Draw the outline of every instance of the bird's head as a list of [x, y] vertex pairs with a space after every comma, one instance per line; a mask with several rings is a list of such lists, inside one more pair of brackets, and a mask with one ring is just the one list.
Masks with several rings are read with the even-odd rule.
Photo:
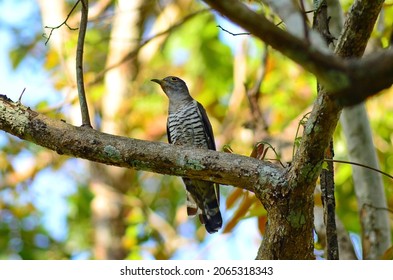
[[178, 99], [179, 97], [182, 98], [187, 98], [190, 96], [186, 83], [181, 79], [177, 77], [173, 76], [169, 76], [165, 78], [160, 80], [161, 79], [152, 79], [151, 81], [158, 83], [167, 96], [171, 99], [174, 98]]

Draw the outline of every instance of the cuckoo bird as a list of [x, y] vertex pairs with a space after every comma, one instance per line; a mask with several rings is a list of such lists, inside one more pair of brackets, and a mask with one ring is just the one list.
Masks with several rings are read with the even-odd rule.
[[[205, 149], [216, 150], [212, 128], [205, 110], [201, 104], [192, 98], [185, 82], [177, 77], [169, 76], [163, 79], [152, 79], [152, 81], [158, 83], [169, 99], [169, 109], [167, 123], [167, 135], [169, 143], [184, 146], [190, 146]], [[182, 178], [186, 188], [187, 196], [187, 213], [189, 217], [198, 214], [201, 222], [209, 233], [217, 232], [222, 227], [222, 219], [219, 207], [219, 185], [211, 182], [186, 178]]]

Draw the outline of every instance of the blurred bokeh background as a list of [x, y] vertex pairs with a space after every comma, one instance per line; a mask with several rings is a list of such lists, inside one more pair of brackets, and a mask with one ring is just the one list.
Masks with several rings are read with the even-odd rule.
[[[315, 78], [288, 59], [249, 35], [237, 33], [244, 32], [199, 1], [191, 0], [90, 0], [89, 20], [84, 57], [86, 90], [94, 128], [104, 132], [146, 140], [166, 142], [167, 98], [150, 79], [174, 75], [185, 80], [194, 98], [204, 105], [212, 123], [218, 151], [228, 144], [235, 153], [249, 155], [257, 141], [268, 141], [279, 154], [267, 153], [266, 159], [290, 162], [298, 140], [296, 132], [303, 117], [309, 112], [316, 94]], [[213, 235], [208, 235], [196, 219], [187, 219], [184, 188], [180, 178], [107, 166], [60, 155], [0, 131], [0, 259], [254, 259], [264, 231], [266, 212], [253, 194], [228, 186], [223, 186], [221, 207], [224, 220], [223, 231]], [[16, 102], [25, 88], [22, 103], [39, 112], [75, 125], [81, 125], [75, 78], [75, 54], [80, 13], [79, 5], [69, 17], [66, 24], [54, 29], [66, 19], [76, 1], [55, 0], [0, 0], [0, 92]], [[393, 173], [393, 89], [366, 101], [382, 171]], [[338, 216], [351, 236], [358, 254], [361, 250], [359, 242], [360, 224], [349, 164], [335, 164], [335, 172]], [[385, 6], [371, 39], [375, 46], [386, 46], [393, 22], [393, 9], [391, 4]], [[347, 159], [345, 141], [340, 125], [335, 132], [335, 154], [337, 159]], [[384, 178], [389, 207], [393, 208], [392, 180]], [[269, 9], [255, 0], [256, 6], [278, 24], [280, 20], [271, 16]], [[352, 1], [342, 0], [343, 9], [348, 9]], [[316, 195], [316, 205], [321, 202]]]

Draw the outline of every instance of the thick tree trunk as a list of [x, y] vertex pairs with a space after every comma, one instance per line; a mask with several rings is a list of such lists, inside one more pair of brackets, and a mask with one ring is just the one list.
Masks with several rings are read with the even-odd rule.
[[[264, 205], [268, 213], [268, 220], [264, 237], [257, 255], [257, 259], [273, 260], [286, 259], [315, 259], [313, 250], [314, 246], [313, 237], [314, 220], [313, 215], [314, 197], [313, 193], [305, 194], [294, 191], [287, 193], [283, 196], [276, 197], [270, 206], [265, 203]], [[312, 185], [308, 190], [313, 188]]]
[[[389, 217], [386, 200], [381, 174], [358, 166], [352, 166], [355, 191], [357, 197], [362, 231], [363, 259], [379, 259], [383, 254], [391, 245]], [[364, 103], [350, 108], [344, 109], [342, 114], [341, 121], [347, 142], [349, 157], [350, 161], [362, 164], [379, 169], [378, 161], [372, 138], [368, 117]]]

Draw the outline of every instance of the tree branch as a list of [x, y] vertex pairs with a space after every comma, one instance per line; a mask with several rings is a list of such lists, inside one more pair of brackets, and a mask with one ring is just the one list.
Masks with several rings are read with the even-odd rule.
[[[100, 17], [108, 8], [113, 0], [98, 0], [93, 2], [93, 4], [89, 6], [89, 10], [88, 19], [89, 22], [100, 20], [103, 20]], [[77, 12], [79, 13], [76, 13], [70, 17], [69, 22], [72, 24], [77, 24], [79, 21], [81, 16], [80, 13], [82, 12]]]
[[[321, 171], [324, 155], [337, 124], [342, 107], [330, 97], [330, 93], [336, 91], [339, 87], [346, 88], [359, 88], [359, 85], [353, 85], [350, 78], [351, 72], [344, 74], [350, 61], [337, 62], [338, 56], [347, 51], [340, 49], [345, 48], [346, 44], [340, 44], [341, 47], [336, 48], [337, 57], [321, 53], [314, 57], [317, 51], [305, 46], [305, 56], [309, 62], [303, 61], [303, 66], [315, 74], [320, 82], [325, 82], [325, 87], [320, 89], [302, 136], [302, 141], [289, 170], [287, 174], [289, 190], [286, 190], [289, 196], [284, 196], [285, 200], [273, 198], [274, 202], [270, 205], [264, 205], [268, 213], [269, 222], [257, 257], [261, 259], [296, 258], [313, 258], [313, 208], [314, 200], [313, 195], [316, 181]], [[297, 52], [298, 39], [289, 34], [283, 34], [273, 30], [272, 24], [263, 21], [267, 21], [237, 1], [231, 0], [226, 1], [218, 0], [209, 2], [211, 6], [218, 6], [224, 10], [226, 15], [236, 22], [247, 22], [245, 28], [260, 37], [278, 36], [274, 38], [268, 38], [264, 41], [270, 44], [269, 40], [275, 44], [282, 39], [286, 40], [291, 36], [292, 43], [287, 42], [280, 47], [287, 56], [299, 62], [303, 60], [291, 51]], [[351, 24], [346, 24], [345, 27], [353, 30], [346, 30], [339, 40], [351, 40], [346, 36], [350, 36], [351, 32], [365, 32], [361, 38], [367, 41], [371, 34], [371, 30], [367, 28], [359, 30], [354, 28]], [[353, 17], [357, 17], [373, 25], [377, 17], [370, 17], [366, 10], [362, 10], [361, 14], [354, 12], [349, 14], [347, 21], [351, 21]], [[330, 75], [319, 74], [325, 70], [330, 73], [332, 79], [336, 74], [337, 84], [341, 85], [334, 89], [328, 85], [326, 78]], [[381, 9], [377, 2], [375, 5], [366, 5], [371, 9]], [[254, 26], [246, 18], [251, 18], [259, 24]], [[321, 66], [318, 70], [313, 65], [318, 60]], [[331, 63], [324, 60], [329, 56], [335, 61]], [[352, 42], [364, 46], [365, 42]], [[234, 6], [237, 12], [233, 14], [231, 10]], [[352, 48], [355, 54], [360, 48]], [[285, 49], [287, 44], [294, 44], [287, 49]], [[337, 65], [329, 70], [332, 64]], [[340, 64], [340, 68], [333, 68]], [[240, 14], [241, 21], [237, 20]], [[371, 15], [376, 14], [371, 11]], [[270, 28], [265, 28], [268, 24]]]
[[[336, 204], [334, 192], [335, 188], [334, 179], [334, 169], [333, 162], [330, 161], [326, 162], [326, 168], [323, 168], [320, 176], [321, 198], [323, 207], [326, 232], [326, 258], [329, 260], [339, 260], [339, 246], [338, 244], [335, 209]], [[327, 45], [333, 42], [329, 27], [328, 6], [326, 0], [321, 0], [314, 6], [315, 10], [313, 21], [313, 29], [317, 31], [324, 39]], [[326, 150], [325, 154], [325, 158], [329, 159], [333, 159], [334, 155], [334, 147], [332, 138]], [[318, 96], [320, 93], [321, 87], [317, 82]]]
[[[307, 182], [314, 182], [320, 172], [314, 172], [316, 168], [321, 168], [324, 154], [338, 121], [341, 111], [341, 105], [331, 100], [331, 92], [325, 87], [320, 90], [303, 134], [302, 141], [292, 165], [291, 175], [296, 180], [299, 185], [303, 179]], [[345, 29], [334, 52], [339, 56], [344, 55], [349, 57], [362, 55], [363, 51], [360, 47], [355, 48], [352, 45], [356, 44], [365, 48], [366, 44], [363, 42], [359, 42], [353, 39], [352, 33], [365, 32], [360, 38], [367, 41], [371, 34], [372, 29], [367, 27], [371, 24], [363, 25], [365, 29], [355, 29], [355, 27], [347, 22], [352, 22], [354, 17], [366, 21], [370, 21], [374, 24], [377, 18], [376, 16], [372, 17], [370, 15], [379, 14], [374, 12], [375, 9], [381, 9], [380, 1], [372, 1], [374, 5], [363, 4], [373, 11], [361, 10], [363, 13], [350, 13], [345, 24], [344, 29], [352, 28], [351, 32]], [[372, 75], [370, 69], [377, 68], [381, 69], [385, 68], [384, 75], [386, 75], [393, 71], [393, 63], [389, 66], [381, 65], [371, 67], [370, 61], [375, 61], [376, 57], [375, 55], [371, 57], [363, 60], [353, 60], [344, 62], [350, 64], [365, 63], [364, 67], [358, 67], [354, 66], [348, 73], [357, 71], [363, 73], [360, 75], [355, 73], [354, 75], [363, 76], [363, 80], [369, 80], [366, 76], [366, 72]], [[352, 84], [353, 92], [349, 92], [358, 95], [363, 92], [371, 93], [371, 88], [360, 79]], [[351, 51], [342, 50], [349, 45], [341, 43], [341, 41], [352, 41], [351, 48]], [[393, 50], [386, 50], [383, 55], [391, 53], [393, 61]], [[358, 6], [357, 2], [369, 2], [365, 0], [359, 0], [353, 5]], [[362, 88], [367, 86], [367, 91]], [[297, 176], [302, 173], [304, 176]], [[384, 59], [390, 61], [388, 57]], [[384, 64], [383, 60], [380, 64]], [[368, 65], [366, 69], [365, 65]], [[391, 70], [385, 70], [391, 68]]]
[[[321, 196], [324, 214], [324, 218], [326, 229], [326, 258], [329, 260], [339, 260], [339, 248], [337, 234], [335, 207], [336, 207], [334, 189], [335, 191], [334, 176], [334, 169], [332, 161], [327, 161], [327, 168], [322, 170], [320, 177], [321, 192]], [[333, 141], [331, 141], [329, 146], [326, 152], [326, 157], [330, 159], [334, 158]]]
[[81, 14], [80, 30], [79, 31], [77, 47], [76, 56], [76, 73], [79, 101], [81, 109], [82, 121], [82, 126], [92, 127], [91, 126], [86, 96], [85, 91], [83, 73], [83, 58], [84, 42], [86, 33], [88, 18], [88, 0], [81, 0], [82, 5]]
[[234, 33], [224, 28], [220, 25], [215, 26], [219, 28], [223, 31], [233, 36], [247, 35], [251, 35], [251, 33], [247, 32]]
[[[369, 58], [362, 60], [356, 59], [344, 60], [338, 56], [346, 58], [362, 55], [364, 49], [364, 40], [368, 37], [383, 2], [382, 0], [370, 1], [361, 0], [355, 1], [352, 9], [358, 11], [346, 21], [346, 33], [342, 34], [342, 39], [336, 49], [336, 55], [321, 51], [313, 45], [279, 28], [269, 21], [264, 15], [256, 13], [238, 0], [203, 0], [210, 6], [227, 17], [232, 21], [262, 40], [315, 75], [332, 97], [337, 99], [339, 103], [347, 106], [356, 104], [386, 88], [393, 84], [393, 49], [382, 51], [378, 56], [374, 55]], [[356, 39], [362, 40], [362, 44], [356, 43]], [[372, 83], [368, 84], [364, 81], [365, 78]], [[354, 33], [356, 24], [360, 24]], [[348, 55], [361, 52], [357, 55]], [[383, 59], [390, 61], [385, 63]]]
[[381, 90], [389, 88], [393, 82], [393, 49], [388, 49], [376, 52], [361, 59], [352, 59], [347, 61], [347, 72], [350, 79], [350, 84], [348, 88], [335, 91], [336, 92], [329, 92], [329, 95], [340, 104], [344, 106], [350, 106], [358, 104], [366, 100], [367, 98], [378, 94]]
[[343, 32], [335, 50], [335, 53], [341, 57], [361, 57], [363, 54], [376, 20], [381, 10], [384, 0], [375, 0], [371, 1], [367, 0], [356, 0], [352, 5], [348, 17], [345, 22]]
[[260, 193], [269, 189], [275, 189], [279, 186], [285, 186], [284, 169], [269, 162], [259, 160], [249, 157], [233, 154], [200, 149], [179, 147], [163, 143], [146, 141], [112, 135], [100, 132], [87, 127], [76, 127], [59, 120], [51, 119], [9, 99], [5, 95], [0, 95], [0, 129], [18, 137], [62, 154], [85, 159], [110, 165], [154, 172], [162, 174], [179, 176], [231, 185], [251, 191]]

